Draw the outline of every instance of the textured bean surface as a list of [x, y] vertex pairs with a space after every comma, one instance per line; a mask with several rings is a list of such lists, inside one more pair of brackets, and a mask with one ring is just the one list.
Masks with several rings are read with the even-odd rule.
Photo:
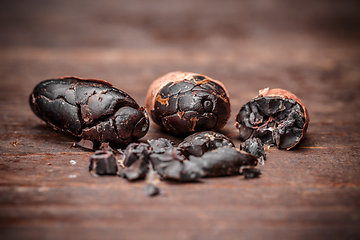
[[284, 149], [289, 149], [295, 146], [302, 138], [306, 132], [309, 120], [305, 120], [305, 111], [301, 105], [296, 100], [287, 98], [280, 96], [267, 96], [265, 97], [257, 97], [251, 100], [242, 107], [236, 117], [236, 126], [239, 130], [240, 138], [246, 140], [251, 137], [260, 138], [264, 144], [270, 146], [275, 145], [279, 148]]
[[243, 151], [239, 151], [232, 147], [224, 146], [225, 147], [220, 147], [208, 152], [204, 153], [201, 157], [191, 156], [189, 158], [190, 162], [195, 162], [202, 166], [202, 168], [204, 171], [204, 176], [210, 177], [225, 176], [237, 175], [241, 172], [241, 168], [248, 166], [252, 167], [257, 165], [257, 158], [253, 155], [247, 153]]
[[235, 147], [235, 146], [232, 140], [223, 134], [211, 131], [205, 131], [201, 132], [195, 133], [185, 138], [178, 146], [181, 150], [184, 156], [188, 158], [190, 154], [198, 157], [202, 156], [205, 152], [224, 146], [231, 147]]
[[[0, 17], [0, 239], [68, 239], [179, 240], [282, 239], [351, 240], [360, 239], [360, 80], [360, 29], [360, 8], [357, 1], [319, 0], [315, 1], [281, 0], [264, 1], [260, 0], [237, 1], [233, 0], [143, 0], [133, 1], [111, 0], [64, 0], [60, 1], [28, 0], [1, 1]], [[40, 80], [59, 76], [70, 75], [105, 79], [134, 98], [143, 107], [147, 90], [153, 80], [166, 73], [177, 70], [201, 73], [222, 81], [228, 90], [231, 101], [232, 114], [221, 133], [232, 139], [236, 147], [240, 146], [239, 131], [234, 127], [235, 117], [241, 107], [258, 94], [258, 90], [266, 87], [287, 89], [300, 97], [308, 109], [311, 119], [306, 136], [297, 146], [289, 151], [280, 150], [274, 147], [267, 150], [265, 164], [258, 166], [262, 173], [258, 178], [246, 179], [242, 176], [207, 178], [195, 183], [183, 183], [161, 182], [157, 185], [164, 194], [153, 197], [144, 196], [145, 181], [130, 182], [117, 176], [94, 177], [88, 170], [89, 157], [94, 153], [71, 147], [75, 137], [50, 128], [30, 110], [28, 102], [29, 94]], [[177, 144], [183, 140], [164, 131], [151, 121], [149, 131], [140, 141], [164, 137], [172, 140]]]
[[116, 145], [124, 145], [142, 137], [147, 133], [149, 126], [149, 121], [146, 111], [138, 105], [134, 99], [124, 92], [111, 86], [112, 85], [102, 80], [90, 79], [82, 79], [74, 77], [65, 77], [63, 78], [46, 80], [36, 85], [29, 98], [30, 107], [36, 115], [55, 129], [68, 132], [73, 135], [85, 139], [101, 142], [109, 142]]
[[231, 109], [229, 96], [225, 88], [222, 83], [200, 74], [184, 72], [171, 72], [155, 80], [149, 88], [146, 100], [146, 105], [154, 122], [171, 133], [179, 135], [187, 135], [194, 132], [219, 129], [223, 127], [227, 122], [230, 116]]

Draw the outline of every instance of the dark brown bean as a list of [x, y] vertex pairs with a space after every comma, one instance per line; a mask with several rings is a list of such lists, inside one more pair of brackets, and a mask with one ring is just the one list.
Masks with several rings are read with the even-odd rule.
[[200, 131], [213, 130], [222, 128], [227, 122], [230, 116], [230, 102], [228, 94], [223, 84], [206, 76], [199, 74], [184, 72], [171, 72], [156, 80], [152, 83], [148, 91], [146, 99], [146, 106], [149, 111], [151, 117], [155, 123], [164, 128], [168, 132], [179, 135], [186, 135]]
[[147, 133], [149, 126], [149, 120], [145, 109], [139, 106], [134, 99], [124, 92], [115, 88], [109, 83], [103, 80], [91, 79], [85, 79], [74, 77], [63, 77], [65, 78], [52, 79], [41, 82], [36, 86], [30, 96], [29, 100], [31, 108], [36, 115], [47, 123], [56, 130], [64, 131], [81, 138], [99, 142], [109, 142], [115, 145], [124, 145], [142, 137]]

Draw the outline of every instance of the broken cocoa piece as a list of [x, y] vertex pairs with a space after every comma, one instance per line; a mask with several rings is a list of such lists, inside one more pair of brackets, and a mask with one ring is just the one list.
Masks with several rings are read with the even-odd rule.
[[159, 194], [164, 195], [164, 192], [159, 189], [159, 187], [157, 187], [157, 185], [160, 181], [159, 175], [154, 171], [152, 167], [151, 167], [146, 176], [146, 182], [147, 184], [144, 190], [144, 194], [147, 196], [155, 196]]
[[226, 146], [231, 147], [235, 147], [235, 146], [231, 139], [224, 135], [223, 134], [211, 131], [206, 131], [202, 132], [195, 133], [185, 138], [177, 147], [181, 149], [183, 155], [187, 158], [191, 155], [199, 157], [203, 155], [204, 153], [220, 147]]
[[115, 151], [111, 148], [109, 143], [107, 142], [102, 142], [100, 146], [99, 145], [99, 150], [111, 151], [113, 152]]
[[170, 133], [178, 135], [186, 135], [200, 131], [213, 130], [222, 128], [228, 121], [231, 112], [229, 96], [224, 86], [221, 82], [200, 74], [185, 72], [171, 72], [154, 81], [149, 88], [146, 98], [146, 106], [153, 121]]
[[156, 184], [148, 183], [145, 188], [144, 190], [144, 194], [147, 196], [156, 196], [156, 195], [160, 194], [160, 189], [155, 185]]
[[89, 171], [94, 171], [95, 174], [100, 175], [114, 175], [116, 174], [118, 169], [117, 165], [117, 161], [113, 152], [111, 151], [101, 150], [97, 150], [94, 154], [90, 156]]
[[[235, 175], [240, 174], [240, 169], [247, 166], [254, 167], [258, 162], [256, 156], [240, 150], [236, 150], [231, 140], [221, 134], [210, 132], [205, 132], [191, 136], [179, 147], [174, 147], [172, 141], [162, 138], [155, 140], [148, 140], [149, 144], [143, 143], [130, 143], [125, 150], [119, 150], [121, 157], [120, 161], [123, 167], [119, 171], [119, 176], [131, 180], [142, 179], [146, 178], [154, 180], [156, 172], [163, 180], [171, 180], [184, 182], [195, 181], [203, 177], [211, 177]], [[110, 160], [114, 160], [109, 155], [109, 151], [101, 150], [96, 152], [91, 158], [91, 163], [88, 169], [92, 170], [96, 164], [97, 174], [105, 174], [114, 173], [114, 171], [105, 170]], [[184, 156], [183, 151], [187, 152], [188, 158]], [[192, 155], [193, 151], [196, 155]], [[201, 146], [201, 148], [196, 147]]]
[[264, 150], [263, 144], [259, 138], [250, 138], [248, 139], [240, 145], [240, 149], [244, 151], [254, 155], [255, 156], [259, 159], [259, 164], [262, 165], [263, 165], [266, 158], [266, 154]]
[[203, 176], [204, 174], [203, 170], [199, 167], [197, 163], [190, 162], [183, 157], [178, 149], [174, 148], [169, 148], [163, 153], [154, 153], [150, 154], [150, 160], [152, 165], [154, 169], [163, 179], [180, 181], [183, 182], [195, 181]]
[[149, 154], [151, 153], [149, 144], [144, 143], [130, 143], [124, 151], [119, 150], [121, 156], [122, 164], [124, 167], [119, 170], [119, 176], [131, 180], [144, 179], [146, 175], [149, 170]]
[[258, 162], [257, 158], [253, 155], [246, 152], [237, 150], [236, 148], [224, 146], [208, 152], [204, 153], [201, 157], [191, 156], [189, 158], [189, 162], [195, 163], [204, 173], [204, 177], [214, 177], [236, 175], [240, 175], [240, 169], [245, 166], [256, 166]]
[[307, 109], [300, 99], [289, 91], [282, 89], [271, 89], [267, 88], [259, 91], [259, 95], [251, 100], [242, 107], [236, 117], [235, 127], [239, 129], [240, 138], [244, 140], [253, 137], [257, 137], [265, 144], [269, 146], [274, 145], [281, 149], [285, 149], [289, 150], [298, 144], [304, 136], [307, 130], [310, 118]]
[[149, 162], [147, 162], [140, 158], [139, 158], [135, 160], [129, 167], [121, 168], [118, 175], [123, 178], [127, 178], [128, 180], [132, 180], [145, 179], [146, 175], [149, 170]]
[[168, 139], [164, 138], [160, 138], [156, 140], [152, 139], [147, 141], [150, 146], [151, 152], [154, 153], [164, 153], [168, 148], [172, 148], [175, 144], [174, 142]]
[[191, 135], [176, 147], [170, 147], [166, 148], [165, 152], [155, 153], [150, 153], [150, 161], [155, 171], [164, 179], [168, 179], [180, 181], [193, 181], [203, 177], [212, 177], [234, 175], [240, 174], [240, 169], [245, 166], [255, 166], [258, 162], [256, 156], [245, 152], [236, 150], [231, 140], [223, 135], [215, 132], [203, 132]]
[[132, 165], [137, 159], [141, 159], [146, 162], [149, 162], [149, 155], [151, 152], [150, 147], [148, 144], [144, 143], [132, 143], [128, 145], [124, 151], [120, 150], [119, 151], [121, 155], [122, 163], [125, 167], [128, 167]]
[[[95, 79], [86, 79], [75, 77], [65, 77], [61, 78], [53, 79], [43, 81], [36, 85], [29, 98], [30, 107], [35, 114], [54, 129], [66, 132], [86, 140], [90, 140], [98, 142], [108, 142], [115, 146], [125, 145], [142, 137], [147, 133], [149, 126], [149, 121], [148, 116], [144, 108], [139, 106], [134, 99], [124, 92], [115, 88], [109, 83], [103, 80]], [[85, 143], [84, 147], [88, 146]]]
[[261, 171], [259, 169], [253, 168], [244, 168], [243, 171], [244, 178], [247, 179], [256, 178], [260, 176], [261, 175]]
[[82, 139], [78, 142], [73, 143], [72, 147], [77, 147], [82, 148], [88, 150], [94, 151], [97, 148], [93, 141], [89, 140]]

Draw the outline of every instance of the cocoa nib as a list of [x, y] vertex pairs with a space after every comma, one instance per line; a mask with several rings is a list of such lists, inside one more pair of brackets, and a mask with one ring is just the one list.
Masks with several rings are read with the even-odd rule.
[[240, 169], [245, 166], [256, 166], [258, 161], [254, 155], [247, 153], [243, 151], [238, 151], [236, 148], [224, 146], [208, 152], [204, 153], [201, 157], [191, 156], [189, 157], [189, 161], [196, 164], [200, 168], [204, 171], [204, 176], [209, 177], [227, 176], [232, 175], [236, 175], [240, 174]]
[[244, 178], [247, 179], [256, 178], [260, 176], [261, 174], [260, 170], [255, 168], [244, 168], [243, 170]]
[[154, 153], [164, 153], [168, 148], [172, 148], [175, 144], [174, 142], [168, 139], [164, 138], [160, 138], [156, 140], [152, 139], [147, 141], [150, 146], [151, 152]]
[[266, 158], [266, 154], [264, 150], [263, 144], [259, 138], [250, 138], [248, 139], [240, 145], [240, 149], [244, 151], [254, 155], [255, 156], [259, 159], [259, 164], [262, 165], [263, 165]]
[[185, 138], [178, 146], [181, 150], [183, 155], [187, 158], [191, 155], [197, 156], [198, 157], [203, 155], [204, 153], [223, 146], [235, 147], [235, 146], [231, 139], [224, 135], [223, 134], [211, 131], [203, 131], [205, 132], [201, 132], [195, 133]]
[[124, 161], [122, 162], [125, 167], [128, 167], [132, 165], [137, 159], [141, 159], [145, 162], [149, 162], [149, 156], [151, 152], [150, 147], [148, 144], [144, 143], [132, 143], [128, 145], [124, 151], [120, 150], [119, 151], [121, 154], [121, 159]]
[[150, 155], [150, 160], [155, 171], [164, 179], [180, 181], [195, 181], [200, 178], [204, 175], [203, 170], [198, 165], [187, 160], [183, 157], [178, 149], [174, 148], [169, 148], [163, 153], [154, 153]]
[[[124, 92], [115, 88], [109, 83], [103, 80], [93, 79], [84, 79], [76, 77], [64, 77], [55, 79], [46, 80], [36, 85], [29, 98], [30, 107], [36, 115], [56, 130], [64, 131], [82, 139], [94, 141], [101, 143], [108, 142], [114, 146], [125, 145], [142, 137], [148, 132], [149, 122], [148, 116], [144, 108], [139, 106], [134, 99]], [[86, 143], [83, 147], [89, 147]]]
[[257, 137], [265, 144], [269, 146], [274, 145], [281, 149], [285, 149], [289, 150], [299, 143], [306, 133], [310, 118], [307, 109], [300, 99], [289, 91], [281, 89], [269, 89], [267, 88], [259, 91], [259, 96], [258, 96], [251, 100], [242, 107], [236, 117], [236, 122], [235, 126], [239, 129], [240, 138], [244, 140], [253, 137]]
[[119, 176], [125, 178], [130, 179], [128, 180], [144, 179], [146, 175], [149, 170], [149, 156], [151, 152], [148, 144], [142, 143], [130, 143], [124, 151], [119, 151], [121, 155], [122, 163], [124, 167], [119, 170]]
[[203, 176], [210, 177], [233, 175], [238, 175], [241, 167], [246, 166], [255, 166], [257, 163], [256, 157], [243, 151], [239, 151], [235, 149], [234, 144], [231, 139], [222, 134], [210, 131], [203, 131], [205, 132], [194, 133], [183, 140], [178, 146], [184, 156], [204, 172]]
[[196, 133], [183, 141], [178, 147], [173, 147], [174, 143], [167, 139], [162, 138], [155, 140], [148, 140], [148, 143], [130, 143], [125, 150], [119, 150], [123, 167], [119, 171], [119, 176], [126, 178], [130, 180], [143, 179], [150, 173], [156, 173], [162, 180], [170, 180], [183, 182], [196, 181], [200, 178], [205, 177], [213, 177], [235, 175], [239, 175], [242, 168], [247, 166], [252, 167], [256, 166], [258, 162], [257, 157], [249, 153], [236, 149], [230, 139], [221, 134], [213, 132], [204, 132], [200, 133]]
[[165, 152], [150, 154], [150, 160], [154, 169], [162, 178], [180, 181], [193, 181], [202, 177], [212, 177], [234, 175], [240, 174], [240, 169], [245, 166], [255, 166], [258, 162], [257, 157], [244, 151], [238, 151], [231, 140], [225, 136], [219, 133], [209, 131], [196, 133], [189, 136], [175, 148], [170, 146], [166, 148]]
[[95, 143], [94, 145], [94, 142], [90, 140], [81, 139], [79, 142], [73, 143], [72, 147], [77, 147], [82, 148], [88, 150], [94, 151], [97, 147]]
[[146, 175], [149, 170], [149, 163], [139, 158], [140, 159], [136, 159], [129, 167], [121, 168], [119, 171], [119, 176], [127, 179], [130, 180], [145, 179]]
[[97, 150], [94, 154], [90, 156], [89, 171], [93, 171], [95, 174], [100, 175], [114, 175], [116, 174], [118, 169], [117, 165], [117, 161], [113, 152], [111, 151], [101, 150]]
[[144, 189], [144, 194], [147, 196], [155, 196], [159, 194], [160, 194], [160, 190], [155, 184], [149, 183], [148, 183]]

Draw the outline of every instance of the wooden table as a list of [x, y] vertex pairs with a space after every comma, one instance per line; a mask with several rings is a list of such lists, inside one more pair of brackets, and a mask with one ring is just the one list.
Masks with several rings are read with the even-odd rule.
[[[65, 1], [7, 1], [0, 10], [0, 239], [255, 239], [360, 239], [360, 84], [359, 7], [353, 2], [316, 1], [316, 3], [299, 1], [189, 1]], [[152, 80], [174, 69], [201, 73], [222, 81], [229, 91], [232, 107], [232, 116], [222, 132], [233, 139], [238, 148], [240, 142], [234, 119], [241, 106], [257, 94], [258, 90], [265, 87], [279, 87], [290, 90], [301, 98], [308, 108], [311, 119], [307, 135], [298, 148], [290, 151], [268, 149], [265, 165], [261, 166], [262, 176], [257, 179], [246, 180], [241, 176], [203, 179], [200, 183], [181, 184], [161, 182], [159, 186], [167, 195], [150, 198], [144, 195], [145, 181], [130, 182], [117, 176], [94, 177], [88, 170], [90, 152], [70, 147], [77, 139], [48, 127], [30, 111], [28, 97], [34, 86], [42, 80], [67, 75], [105, 79], [134, 97], [140, 105], [144, 105], [146, 91]], [[163, 132], [152, 123], [149, 132], [141, 141], [166, 136], [177, 143], [181, 140]]]

